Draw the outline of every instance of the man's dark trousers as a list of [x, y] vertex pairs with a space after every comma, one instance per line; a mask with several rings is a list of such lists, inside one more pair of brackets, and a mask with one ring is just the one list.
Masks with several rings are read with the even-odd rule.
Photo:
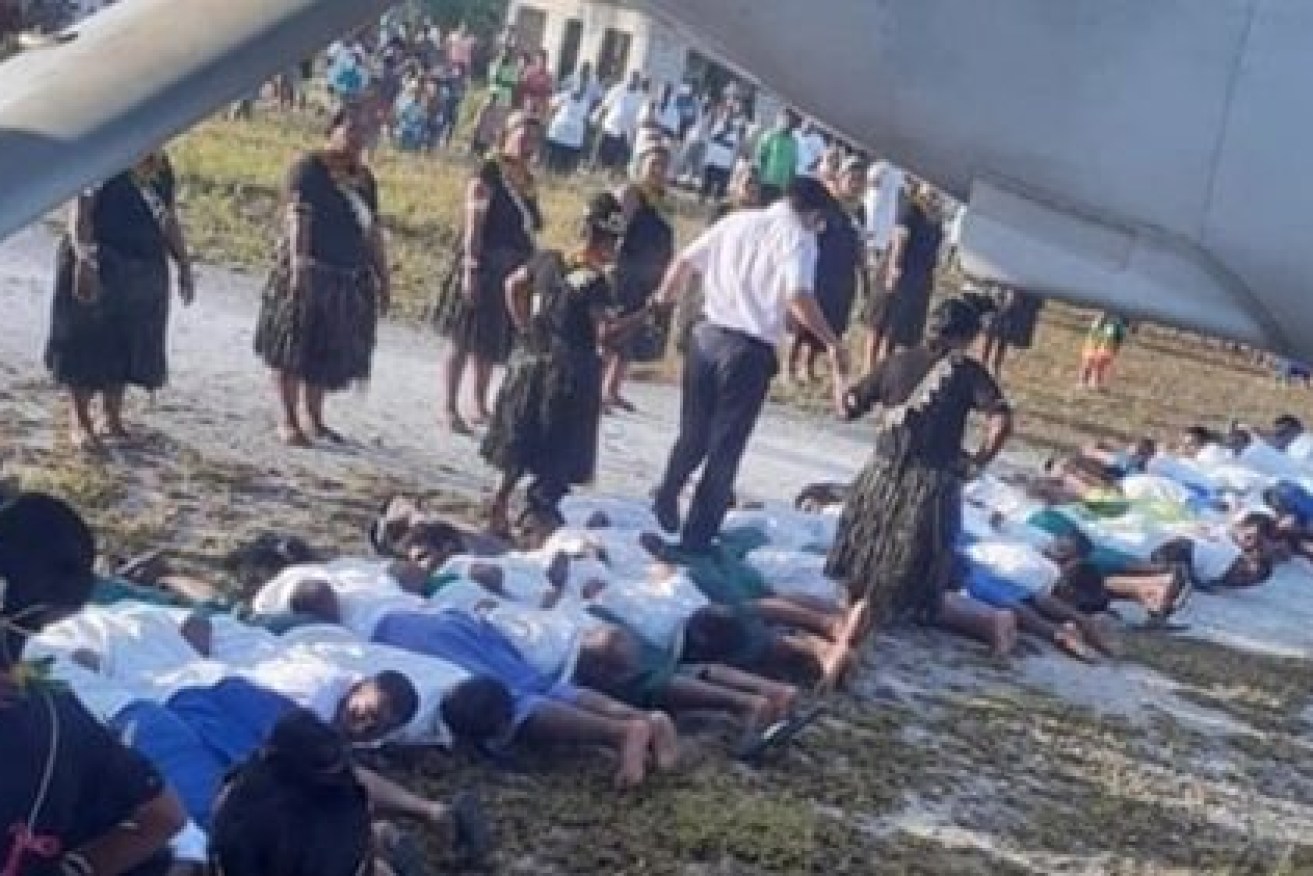
[[659, 516], [670, 518], [662, 509], [675, 509], [685, 484], [700, 465], [705, 465], [682, 531], [682, 546], [698, 551], [709, 547], [718, 534], [731, 503], [739, 465], [779, 366], [774, 346], [744, 333], [705, 323], [695, 329], [686, 357], [683, 380], [680, 433], [655, 498]]

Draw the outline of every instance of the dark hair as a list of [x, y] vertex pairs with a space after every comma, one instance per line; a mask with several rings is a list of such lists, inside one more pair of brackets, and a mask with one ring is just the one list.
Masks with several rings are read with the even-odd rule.
[[785, 196], [790, 206], [799, 213], [818, 212], [829, 208], [834, 202], [833, 196], [822, 182], [814, 177], [803, 175], [794, 178], [789, 184], [785, 192]]
[[1184, 430], [1184, 434], [1194, 440], [1201, 444], [1214, 444], [1221, 443], [1223, 437], [1217, 432], [1207, 427], [1198, 425], [1188, 427]]
[[458, 741], [480, 744], [490, 742], [505, 733], [510, 726], [514, 716], [514, 707], [510, 691], [503, 683], [489, 677], [475, 677], [462, 681], [443, 697], [441, 708], [442, 720]]
[[402, 673], [394, 670], [386, 670], [377, 675], [372, 679], [391, 704], [391, 709], [399, 727], [410, 723], [418, 713], [420, 704], [418, 692], [410, 679]]
[[1271, 515], [1260, 511], [1246, 513], [1238, 522], [1239, 527], [1256, 529], [1260, 537], [1266, 540], [1276, 539], [1277, 533], [1276, 523]]
[[324, 137], [331, 138], [337, 130], [356, 118], [357, 110], [350, 107], [344, 107], [337, 110], [330, 118], [325, 129]]
[[399, 540], [398, 547], [403, 554], [416, 547], [427, 547], [438, 552], [459, 553], [465, 549], [464, 535], [461, 530], [449, 523], [442, 521], [425, 521], [411, 527]]
[[80, 609], [89, 599], [95, 581], [94, 570], [96, 547], [94, 535], [76, 510], [60, 499], [42, 493], [22, 493], [0, 508], [0, 577], [5, 584], [0, 602], [0, 614], [13, 617], [41, 605], [70, 609]]
[[1133, 442], [1133, 453], [1138, 456], [1149, 458], [1154, 457], [1157, 453], [1157, 444], [1153, 439], [1146, 437], [1142, 437]]
[[590, 240], [615, 240], [624, 234], [625, 221], [623, 207], [613, 193], [603, 191], [593, 195], [588, 201], [583, 222], [584, 236]]
[[355, 876], [370, 856], [372, 847], [370, 806], [367, 793], [355, 777], [343, 738], [309, 711], [297, 710], [284, 717], [275, 727], [265, 747], [229, 777], [212, 821], [208, 855], [215, 869], [225, 876]]
[[685, 626], [682, 659], [687, 662], [723, 662], [733, 655], [743, 652], [748, 646], [750, 634], [746, 620], [738, 614], [722, 606], [706, 606], [693, 613]]
[[1273, 422], [1273, 429], [1283, 431], [1293, 431], [1300, 432], [1304, 431], [1304, 426], [1301, 420], [1293, 415], [1289, 414], [1284, 414], [1275, 418]]
[[982, 295], [965, 295], [947, 299], [939, 304], [931, 314], [927, 328], [927, 338], [932, 346], [972, 340], [982, 331], [984, 316], [992, 310], [992, 299]]

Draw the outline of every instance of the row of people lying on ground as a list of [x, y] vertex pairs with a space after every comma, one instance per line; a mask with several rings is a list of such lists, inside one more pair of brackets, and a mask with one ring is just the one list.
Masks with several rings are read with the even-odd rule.
[[[673, 768], [678, 748], [675, 727], [657, 708], [721, 709], [742, 719], [751, 753], [785, 736], [762, 732], [789, 716], [797, 701], [794, 687], [759, 676], [802, 663], [822, 666], [840, 617], [833, 587], [819, 573], [834, 517], [773, 511], [740, 511], [737, 553], [696, 560], [685, 572], [651, 563], [670, 549], [641, 533], [649, 522], [642, 506], [618, 503], [603, 511], [583, 499], [566, 505], [582, 527], [555, 532], [535, 554], [507, 554], [503, 545], [472, 539], [451, 526], [388, 513], [375, 542], [396, 558], [293, 565], [274, 576], [252, 598], [253, 625], [228, 615], [160, 606], [161, 593], [117, 584], [100, 588], [105, 603], [51, 629], [36, 642], [34, 654], [56, 658], [56, 669], [104, 720], [120, 728], [178, 787], [195, 822], [205, 824], [223, 771], [255, 749], [278, 720], [298, 706], [311, 709], [360, 744], [392, 739], [449, 746], [459, 741], [493, 751], [516, 739], [605, 744], [618, 753], [617, 785], [641, 783], [650, 765]], [[1009, 651], [1020, 627], [1082, 657], [1112, 647], [1094, 615], [1119, 598], [1138, 602], [1159, 618], [1171, 613], [1186, 592], [1177, 558], [1156, 564], [1104, 550], [1103, 566], [1070, 524], [1051, 543], [1027, 553], [1022, 543], [974, 536], [962, 542], [964, 592], [947, 597], [941, 623]], [[446, 814], [391, 788], [391, 797], [416, 811]], [[768, 531], [785, 546], [769, 546]]]

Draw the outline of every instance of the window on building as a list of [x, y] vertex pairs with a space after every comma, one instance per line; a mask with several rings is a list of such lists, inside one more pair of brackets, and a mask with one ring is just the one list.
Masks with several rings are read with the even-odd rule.
[[558, 55], [558, 67], [557, 72], [558, 78], [564, 78], [574, 73], [579, 63], [579, 56], [583, 34], [583, 24], [581, 20], [572, 18], [566, 22]]
[[598, 73], [605, 80], [617, 80], [625, 77], [628, 72], [633, 39], [630, 33], [611, 28], [607, 28], [603, 35], [598, 61]]

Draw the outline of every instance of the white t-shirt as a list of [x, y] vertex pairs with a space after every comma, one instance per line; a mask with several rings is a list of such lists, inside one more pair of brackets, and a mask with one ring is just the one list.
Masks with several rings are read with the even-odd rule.
[[490, 593], [474, 581], [462, 580], [442, 587], [430, 600], [430, 604], [439, 609], [453, 609], [484, 618], [515, 645], [522, 657], [539, 672], [545, 675], [565, 678], [572, 675], [578, 652], [581, 629], [567, 616], [555, 612], [508, 601]]
[[574, 91], [560, 95], [557, 99], [547, 133], [549, 141], [569, 148], [581, 148], [584, 144], [586, 137], [588, 117], [591, 109], [591, 104], [588, 95], [576, 96]]
[[832, 545], [837, 535], [838, 521], [834, 516], [808, 513], [782, 504], [770, 503], [764, 507], [732, 511], [726, 517], [723, 529], [746, 528], [761, 532], [768, 540], [772, 547], [793, 551], [827, 551]]
[[975, 543], [967, 547], [963, 553], [970, 562], [989, 570], [993, 574], [1034, 594], [1049, 593], [1061, 576], [1058, 566], [1029, 545], [1017, 542], [985, 541]]
[[886, 162], [880, 162], [872, 170], [865, 206], [871, 248], [882, 251], [889, 248], [897, 222], [900, 198], [904, 182], [903, 171]]
[[606, 609], [630, 626], [644, 639], [661, 649], [671, 649], [675, 647], [690, 616], [710, 603], [686, 574], [680, 573], [658, 579], [617, 577], [592, 600], [593, 604]]
[[614, 528], [589, 530], [566, 528], [558, 529], [544, 545], [544, 552], [562, 552], [574, 558], [603, 556], [610, 575], [636, 578], [648, 576], [657, 562], [639, 543], [639, 532]]
[[148, 695], [127, 684], [93, 671], [73, 661], [70, 657], [34, 641], [28, 643], [24, 650], [25, 659], [49, 659], [51, 677], [56, 681], [67, 686], [77, 697], [91, 714], [103, 723], [107, 723], [133, 703], [149, 699]]
[[632, 139], [636, 131], [645, 96], [640, 90], [630, 91], [624, 82], [613, 87], [603, 102], [602, 127], [605, 133], [614, 137], [622, 137], [628, 140]]
[[463, 555], [451, 558], [441, 569], [441, 574], [468, 578], [472, 569], [477, 566], [487, 566], [499, 569], [502, 574], [501, 589], [509, 600], [530, 606], [540, 607], [555, 590], [544, 570], [552, 555], [542, 552], [546, 556], [509, 554], [504, 556], [488, 558]]
[[1304, 430], [1286, 446], [1285, 453], [1298, 463], [1305, 464], [1313, 461], [1313, 435]]
[[705, 316], [709, 324], [745, 334], [776, 347], [783, 340], [788, 308], [793, 295], [813, 293], [817, 253], [816, 238], [785, 201], [766, 209], [741, 211], [726, 217], [706, 231], [681, 256], [702, 274]]
[[1190, 491], [1178, 481], [1161, 475], [1146, 474], [1144, 475], [1130, 475], [1121, 480], [1121, 488], [1126, 498], [1133, 502], [1166, 503], [1186, 506], [1192, 498]]
[[253, 600], [253, 609], [260, 614], [276, 614], [290, 611], [296, 588], [305, 581], [323, 580], [331, 586], [337, 598], [342, 624], [363, 638], [371, 638], [377, 626], [388, 614], [419, 610], [424, 602], [420, 596], [405, 592], [389, 572], [390, 560], [343, 559], [322, 565], [305, 565], [289, 567], [262, 588]]
[[732, 170], [735, 161], [739, 154], [742, 140], [742, 126], [739, 121], [732, 119], [721, 119], [713, 123], [707, 134], [706, 148], [703, 160], [707, 166], [727, 171]]
[[98, 656], [100, 674], [126, 685], [141, 694], [141, 698], [164, 702], [184, 688], [213, 686], [229, 674], [228, 667], [216, 661], [203, 658], [182, 635], [180, 627], [187, 616], [187, 611], [133, 603], [123, 603], [110, 607], [89, 606], [78, 614], [48, 628], [36, 639], [69, 656], [82, 649]]
[[287, 647], [282, 653], [269, 659], [233, 668], [231, 675], [248, 681], [262, 688], [282, 696], [313, 713], [327, 723], [333, 722], [342, 701], [353, 686], [363, 678], [363, 674], [347, 672], [321, 656], [302, 649]]
[[664, 107], [660, 107], [658, 98], [646, 103], [641, 112], [639, 120], [640, 126], [645, 123], [650, 122], [661, 129], [666, 136], [676, 136], [680, 130], [682, 119], [678, 107], [673, 99]]
[[813, 130], [805, 133], [800, 131], [794, 134], [797, 145], [797, 158], [796, 171], [798, 175], [806, 175], [814, 169], [824, 155], [826, 148], [825, 139], [817, 132]]
[[639, 532], [647, 531], [658, 532], [659, 527], [650, 504], [631, 499], [606, 496], [581, 496], [571, 495], [565, 497], [560, 504], [560, 510], [570, 527], [584, 528], [595, 514], [604, 514], [607, 520], [608, 527]]
[[747, 563], [765, 578], [774, 593], [788, 597], [805, 597], [833, 601], [842, 599], [841, 588], [824, 574], [826, 557], [819, 554], [774, 547], [766, 547], [751, 552], [747, 557]]
[[1297, 479], [1305, 473], [1298, 464], [1284, 452], [1273, 447], [1260, 438], [1255, 437], [1237, 456], [1237, 460], [1260, 474], [1275, 478]]
[[1150, 459], [1146, 466], [1146, 470], [1149, 474], [1161, 476], [1181, 484], [1206, 490], [1214, 490], [1218, 485], [1204, 465], [1197, 460], [1182, 459], [1165, 453], [1158, 453]]
[[1242, 556], [1242, 550], [1229, 538], [1197, 538], [1192, 540], [1193, 546], [1191, 568], [1196, 579], [1206, 584], [1219, 583]]
[[454, 738], [441, 719], [441, 704], [445, 694], [470, 677], [470, 673], [455, 665], [439, 659], [362, 640], [343, 628], [334, 626], [308, 626], [291, 631], [283, 638], [292, 652], [305, 658], [322, 661], [359, 677], [366, 677], [386, 671], [396, 671], [406, 676], [418, 692], [419, 706], [415, 718], [390, 741], [413, 745], [436, 745], [449, 748]]

